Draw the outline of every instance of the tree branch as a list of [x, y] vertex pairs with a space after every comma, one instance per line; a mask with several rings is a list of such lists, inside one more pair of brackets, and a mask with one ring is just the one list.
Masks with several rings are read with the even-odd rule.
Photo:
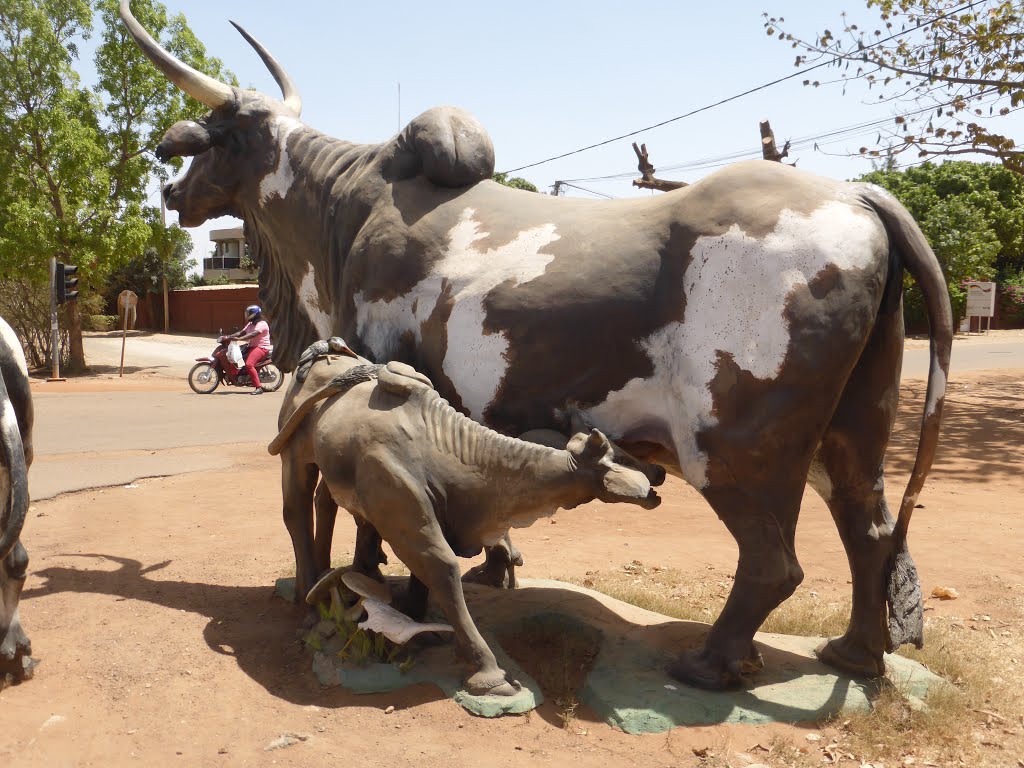
[[670, 191], [688, 186], [687, 182], [665, 180], [654, 177], [655, 169], [649, 160], [646, 144], [639, 146], [634, 142], [632, 145], [638, 159], [638, 168], [642, 178], [633, 180], [632, 184], [638, 188], [662, 191]]

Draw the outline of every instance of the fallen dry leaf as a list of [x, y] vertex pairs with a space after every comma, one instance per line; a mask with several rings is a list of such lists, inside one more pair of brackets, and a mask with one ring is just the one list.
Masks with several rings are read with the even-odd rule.
[[955, 588], [938, 586], [931, 591], [931, 597], [944, 600], [954, 600], [958, 598], [959, 594]]

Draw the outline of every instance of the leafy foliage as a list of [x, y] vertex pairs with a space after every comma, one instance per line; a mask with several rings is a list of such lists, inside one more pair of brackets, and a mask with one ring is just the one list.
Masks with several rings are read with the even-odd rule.
[[[1001, 281], [1024, 268], [1024, 178], [999, 165], [954, 161], [937, 165], [928, 163], [901, 171], [873, 171], [860, 180], [877, 184], [889, 190], [905, 205], [920, 225], [941, 264], [948, 284], [955, 317], [962, 317], [966, 299], [963, 283], [968, 280], [997, 278]], [[925, 319], [923, 296], [907, 279], [905, 297], [907, 324], [919, 328]]]
[[[6, 0], [0, 10], [0, 179], [0, 273], [17, 275], [33, 286], [46, 286], [50, 257], [80, 266], [80, 300], [70, 305], [70, 363], [77, 368], [84, 367], [79, 304], [85, 296], [103, 288], [112, 269], [150, 245], [162, 253], [160, 244], [151, 242], [153, 230], [144, 205], [150, 179], [165, 173], [148, 150], [163, 131], [176, 120], [201, 115], [206, 109], [181, 95], [144, 57], [128, 36], [116, 14], [116, 0], [96, 0], [101, 27], [95, 62], [98, 80], [94, 88], [83, 85], [75, 69], [78, 59], [77, 41], [93, 34], [93, 9], [89, 0]], [[181, 17], [168, 18], [164, 6], [155, 0], [135, 0], [133, 10], [142, 23], [171, 50], [194, 67], [225, 80], [220, 61], [208, 57]]]
[[518, 176], [509, 178], [507, 173], [503, 172], [495, 172], [492, 176], [492, 180], [500, 184], [517, 189], [534, 192], [538, 192], [538, 188], [535, 185], [523, 178]]
[[177, 224], [165, 229], [161, 224], [158, 212], [154, 209], [146, 209], [145, 216], [150, 229], [148, 245], [142, 253], [115, 267], [108, 281], [106, 293], [108, 302], [112, 302], [122, 290], [129, 289], [141, 296], [162, 291], [162, 283], [165, 278], [170, 291], [188, 285], [188, 270], [195, 265], [195, 261], [189, 258], [192, 248], [192, 237]]
[[[836, 81], [844, 86], [858, 79], [879, 90], [878, 99], [901, 106], [893, 130], [878, 134], [879, 149], [861, 148], [860, 152], [871, 156], [894, 155], [910, 152], [918, 157], [974, 153], [994, 157], [1017, 173], [1024, 173], [1024, 152], [1011, 137], [1003, 134], [997, 120], [1024, 105], [1024, 14], [1019, 0], [866, 0], [867, 8], [876, 10], [876, 22], [856, 24], [843, 15], [840, 32], [826, 29], [812, 40], [793, 35], [781, 29], [786, 20], [765, 15], [766, 32], [788, 42], [799, 51], [795, 63], [797, 67], [830, 62], [842, 70]], [[822, 80], [804, 80], [804, 85], [821, 86]]]

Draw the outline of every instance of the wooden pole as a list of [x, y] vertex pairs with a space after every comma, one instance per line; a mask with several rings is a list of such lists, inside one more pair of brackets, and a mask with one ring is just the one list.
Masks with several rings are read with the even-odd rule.
[[122, 345], [120, 365], [120, 372], [119, 377], [123, 377], [125, 351], [127, 328], [127, 323], [128, 307], [123, 307], [123, 328]]
[[[168, 287], [166, 275], [167, 266], [166, 261], [163, 265], [164, 274], [162, 282], [163, 296], [163, 333], [169, 333], [169, 312]], [[166, 204], [161, 190], [160, 194], [161, 206], [161, 219], [163, 228], [166, 229]], [[162, 254], [162, 259], [166, 258], [166, 254]]]

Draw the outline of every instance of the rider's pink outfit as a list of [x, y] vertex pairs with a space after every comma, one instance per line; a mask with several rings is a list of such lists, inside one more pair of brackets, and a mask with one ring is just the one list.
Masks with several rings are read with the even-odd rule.
[[255, 332], [259, 335], [248, 341], [249, 348], [245, 361], [245, 368], [254, 387], [260, 388], [260, 381], [255, 366], [269, 354], [271, 349], [269, 326], [267, 322], [261, 319], [255, 322], [250, 322], [242, 329], [242, 336]]

